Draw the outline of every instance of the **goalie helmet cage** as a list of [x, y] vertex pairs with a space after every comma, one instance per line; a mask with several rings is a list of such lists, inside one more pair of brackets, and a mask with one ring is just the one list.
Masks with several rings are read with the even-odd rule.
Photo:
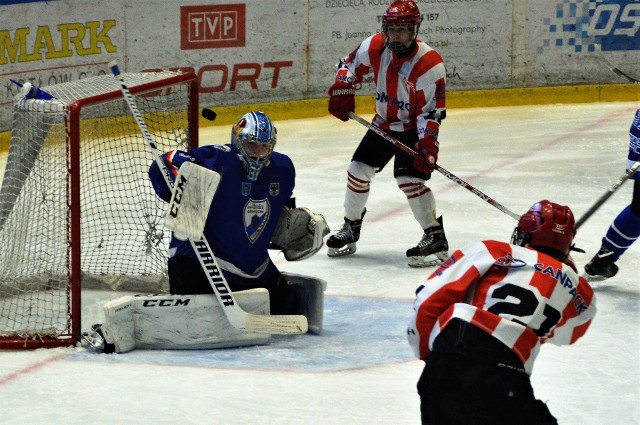
[[[167, 290], [166, 253], [170, 233], [163, 228], [165, 203], [156, 196], [147, 174], [153, 158], [123, 97], [118, 81], [111, 75], [102, 75], [44, 88], [56, 98], [52, 100], [15, 99], [10, 147], [0, 190], [0, 349], [25, 349], [74, 345], [80, 340], [81, 288], [161, 293]], [[124, 73], [124, 79], [133, 96], [159, 151], [198, 147], [198, 86], [195, 74], [167, 72]]]

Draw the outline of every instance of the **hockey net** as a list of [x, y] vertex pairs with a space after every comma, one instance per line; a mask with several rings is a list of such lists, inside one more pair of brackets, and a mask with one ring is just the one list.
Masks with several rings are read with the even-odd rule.
[[[56, 100], [15, 99], [11, 140], [0, 191], [0, 349], [49, 347], [75, 344], [80, 336], [80, 290], [86, 288], [161, 293], [167, 290], [166, 256], [169, 234], [163, 227], [164, 203], [156, 197], [147, 174], [153, 159], [123, 98], [117, 80], [108, 74], [45, 88]], [[198, 105], [196, 76], [191, 73], [152, 72], [124, 74], [125, 82], [133, 94], [138, 107], [159, 150], [196, 147], [198, 143]]]

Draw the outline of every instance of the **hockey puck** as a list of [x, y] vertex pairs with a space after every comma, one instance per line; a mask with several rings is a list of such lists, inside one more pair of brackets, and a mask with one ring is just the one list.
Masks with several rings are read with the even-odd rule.
[[202, 113], [202, 117], [209, 121], [213, 121], [215, 120], [217, 116], [216, 112], [211, 109], [207, 108], [203, 108]]

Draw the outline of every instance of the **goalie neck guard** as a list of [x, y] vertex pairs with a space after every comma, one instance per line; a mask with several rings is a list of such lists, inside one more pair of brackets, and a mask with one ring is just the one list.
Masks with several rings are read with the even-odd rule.
[[264, 112], [251, 112], [246, 114], [232, 127], [231, 138], [232, 143], [237, 147], [238, 153], [244, 167], [247, 177], [251, 181], [256, 181], [261, 170], [264, 166], [268, 166], [270, 158], [275, 146], [277, 139], [277, 132], [276, 128]]

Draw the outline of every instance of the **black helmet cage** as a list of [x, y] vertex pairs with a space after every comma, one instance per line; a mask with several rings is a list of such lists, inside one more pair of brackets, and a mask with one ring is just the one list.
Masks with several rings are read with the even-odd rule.
[[[409, 52], [416, 41], [419, 29], [419, 23], [392, 23], [387, 24], [383, 23], [382, 28], [382, 33], [386, 36], [385, 45], [392, 51], [397, 54], [404, 54]], [[389, 26], [404, 26], [409, 28], [413, 35], [410, 41], [406, 44], [399, 42], [391, 42], [388, 35], [387, 31]]]

